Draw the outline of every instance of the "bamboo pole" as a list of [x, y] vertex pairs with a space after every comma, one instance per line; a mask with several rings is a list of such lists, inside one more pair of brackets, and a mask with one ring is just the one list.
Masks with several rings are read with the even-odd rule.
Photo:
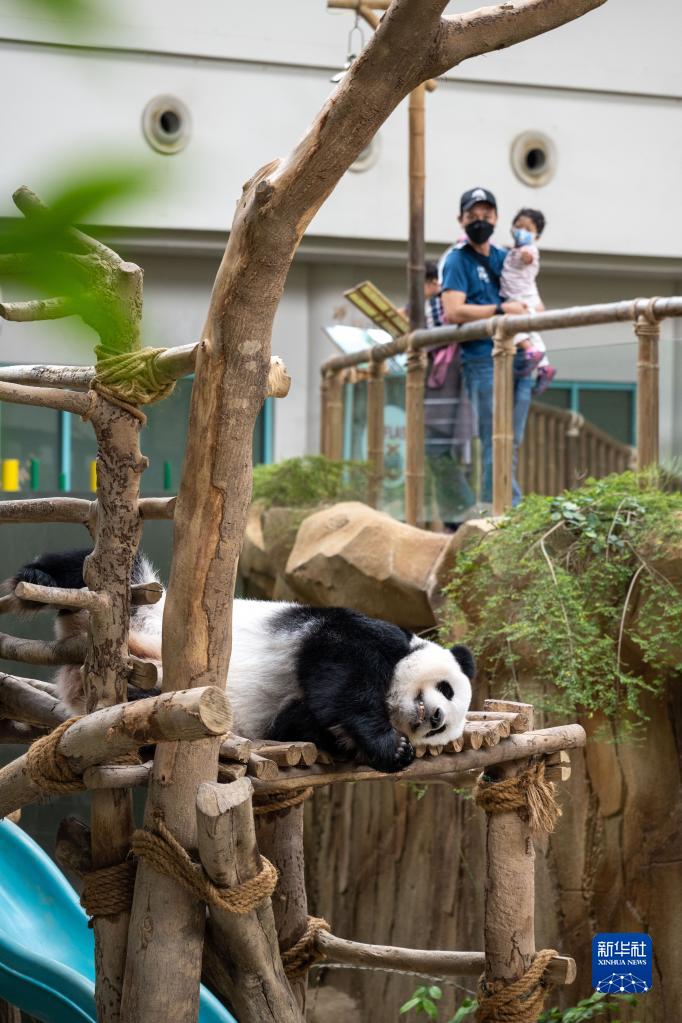
[[319, 446], [320, 454], [329, 458], [329, 442], [328, 438], [329, 420], [329, 411], [328, 407], [329, 393], [329, 382], [330, 374], [322, 373], [320, 380], [320, 437]]
[[[266, 900], [247, 914], [234, 914], [209, 904], [209, 925], [204, 953], [204, 963], [208, 978], [242, 1023], [303, 1023], [303, 1018], [284, 972], [278, 953], [277, 934], [271, 899]], [[261, 861], [256, 840], [251, 801], [252, 787], [248, 779], [243, 778], [228, 785], [205, 783], [199, 787], [196, 802], [199, 856], [206, 872], [216, 885], [230, 887], [254, 877], [260, 869]]]
[[492, 510], [494, 516], [502, 515], [512, 507], [512, 475], [514, 438], [513, 433], [513, 363], [515, 351], [513, 335], [507, 333], [505, 317], [499, 317], [493, 335], [493, 365], [494, 369], [492, 442], [493, 448]]
[[[224, 692], [212, 687], [194, 689], [169, 693], [128, 704], [120, 704], [99, 710], [77, 720], [62, 736], [57, 751], [65, 757], [70, 767], [79, 774], [94, 765], [109, 762], [144, 745], [182, 740], [195, 742], [210, 736], [219, 736], [228, 730], [231, 716]], [[0, 818], [14, 810], [42, 799], [44, 792], [30, 777], [25, 754], [0, 769]]]
[[[336, 371], [367, 363], [372, 358], [383, 360], [406, 351], [410, 345], [416, 349], [486, 338], [493, 335], [500, 318], [496, 316], [485, 320], [481, 320], [458, 326], [436, 327], [412, 332], [382, 345], [349, 354], [332, 356], [325, 361], [320, 368], [321, 373]], [[649, 299], [640, 299], [553, 310], [540, 313], [506, 316], [506, 329], [510, 335], [530, 332], [631, 321], [642, 315], [649, 304]], [[657, 319], [682, 316], [682, 296], [673, 297], [651, 299], [651, 308]]]
[[344, 374], [336, 373], [331, 375], [328, 381], [327, 408], [327, 449], [326, 454], [330, 459], [339, 460], [343, 457], [343, 404]]
[[423, 524], [424, 473], [424, 398], [425, 356], [421, 351], [409, 350], [407, 360], [406, 391], [406, 457], [405, 480], [405, 520], [408, 524], [418, 526]]
[[367, 388], [367, 456], [371, 467], [369, 485], [368, 502], [371, 507], [378, 508], [380, 504], [384, 469], [384, 365], [373, 360], [370, 364]]
[[659, 456], [659, 352], [660, 324], [653, 309], [655, 300], [651, 300], [644, 313], [636, 319], [634, 328], [638, 341], [636, 414], [637, 448], [637, 468], [642, 469], [658, 464]]
[[408, 274], [408, 292], [410, 327], [411, 331], [422, 329], [424, 325], [424, 262], [425, 256], [424, 237], [425, 189], [425, 106], [424, 86], [420, 84], [409, 96], [409, 126], [408, 131], [409, 177]]

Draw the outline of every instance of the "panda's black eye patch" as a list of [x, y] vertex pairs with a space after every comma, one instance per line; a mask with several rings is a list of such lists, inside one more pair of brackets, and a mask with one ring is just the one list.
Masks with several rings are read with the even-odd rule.
[[439, 692], [448, 700], [452, 700], [454, 695], [454, 691], [452, 687], [449, 682], [443, 680], [438, 683], [436, 687]]

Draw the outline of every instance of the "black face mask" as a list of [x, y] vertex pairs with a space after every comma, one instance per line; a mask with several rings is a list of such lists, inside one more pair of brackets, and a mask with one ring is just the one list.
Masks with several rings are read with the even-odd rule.
[[490, 237], [494, 230], [494, 225], [484, 220], [478, 219], [465, 226], [465, 232], [470, 240], [475, 244], [480, 245], [486, 242]]

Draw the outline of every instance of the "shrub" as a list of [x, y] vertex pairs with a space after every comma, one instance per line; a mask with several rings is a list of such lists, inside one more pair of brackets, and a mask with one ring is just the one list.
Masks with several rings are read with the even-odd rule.
[[370, 468], [369, 463], [356, 461], [335, 461], [320, 455], [291, 458], [275, 464], [254, 466], [252, 500], [261, 502], [267, 507], [312, 507], [316, 505], [341, 501], [366, 499]]
[[501, 522], [500, 527], [460, 553], [450, 585], [446, 588], [445, 625], [466, 619], [469, 642], [492, 680], [513, 686], [517, 670], [525, 662], [545, 695], [546, 708], [570, 715], [577, 708], [590, 714], [600, 710], [621, 726], [644, 719], [640, 699], [644, 691], [660, 694], [667, 678], [682, 670], [682, 591], [661, 571], [673, 550], [682, 559], [682, 495], [660, 475], [627, 473], [588, 483], [557, 498], [529, 496]]

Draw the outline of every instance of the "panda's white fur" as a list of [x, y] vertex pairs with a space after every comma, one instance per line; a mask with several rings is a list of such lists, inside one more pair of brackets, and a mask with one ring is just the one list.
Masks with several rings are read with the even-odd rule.
[[[317, 609], [291, 603], [235, 600], [233, 606], [232, 649], [227, 679], [235, 733], [252, 738], [309, 739], [333, 751], [355, 750], [383, 771], [401, 769], [413, 758], [413, 744], [443, 744], [460, 736], [471, 699], [472, 658], [464, 646], [448, 650], [397, 627], [342, 608]], [[133, 609], [128, 646], [132, 654], [161, 666], [161, 632], [166, 592], [158, 603]], [[82, 676], [78, 667], [61, 668], [57, 677], [61, 698], [74, 710], [83, 711]], [[27, 566], [15, 578], [33, 579], [37, 570], [43, 580], [53, 578], [52, 586], [64, 583], [52, 554]], [[57, 616], [57, 635], [73, 634], [85, 628], [84, 612]], [[138, 556], [134, 572], [134, 582], [158, 581], [158, 576], [146, 558]], [[88, 552], [69, 552], [71, 579], [77, 572], [75, 561]]]

